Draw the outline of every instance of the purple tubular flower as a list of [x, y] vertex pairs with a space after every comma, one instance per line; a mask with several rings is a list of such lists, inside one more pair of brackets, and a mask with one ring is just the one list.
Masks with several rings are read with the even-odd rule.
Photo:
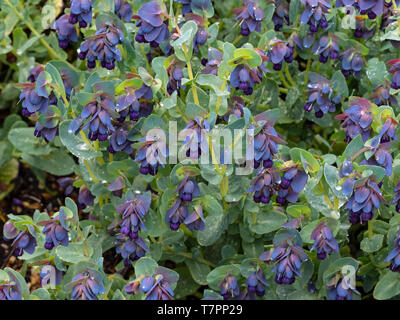
[[186, 154], [187, 157], [193, 159], [199, 159], [202, 153], [207, 153], [209, 149], [209, 145], [206, 137], [202, 134], [203, 130], [208, 132], [210, 129], [210, 124], [206, 119], [202, 120], [196, 116], [195, 119], [190, 121], [185, 127], [184, 132], [186, 135], [183, 145], [187, 147]]
[[108, 147], [109, 152], [113, 154], [117, 152], [122, 151], [129, 155], [130, 154], [132, 154], [133, 150], [131, 146], [132, 142], [127, 139], [128, 132], [128, 128], [122, 125], [116, 125], [114, 130], [111, 134], [111, 136], [109, 140], [109, 149]]
[[330, 59], [334, 60], [338, 57], [339, 53], [339, 47], [337, 38], [331, 33], [328, 34], [330, 35], [326, 35], [319, 38], [311, 49], [314, 54], [318, 54], [320, 55], [319, 60], [321, 63], [325, 63]]
[[146, 243], [143, 238], [139, 237], [135, 239], [131, 239], [130, 237], [123, 234], [120, 234], [116, 237], [118, 245], [116, 249], [116, 252], [121, 255], [124, 260], [125, 265], [129, 266], [131, 261], [137, 260], [145, 255], [145, 254], [150, 252]]
[[163, 267], [159, 267], [154, 275], [145, 277], [142, 279], [136, 279], [128, 284], [125, 288], [125, 290], [128, 294], [137, 293], [140, 291], [146, 295], [145, 300], [173, 300], [174, 293], [170, 285], [178, 280], [174, 278], [167, 273]]
[[217, 49], [210, 47], [208, 50], [208, 56], [206, 64], [204, 69], [202, 69], [201, 73], [204, 74], [212, 74], [216, 76], [218, 75], [218, 68], [223, 59], [223, 53]]
[[394, 272], [400, 272], [400, 231], [399, 231], [394, 241], [394, 246], [392, 250], [389, 254], [385, 259], [385, 262], [390, 262], [390, 270]]
[[55, 119], [56, 115], [50, 110], [48, 110], [46, 114], [46, 118], [45, 123], [41, 124], [37, 121], [35, 125], [34, 136], [38, 138], [43, 137], [46, 142], [48, 142], [53, 141], [56, 135], [58, 135], [58, 121]]
[[272, 39], [270, 42], [270, 48], [267, 54], [267, 55], [269, 59], [273, 64], [273, 69], [279, 71], [282, 67], [283, 61], [287, 61], [285, 62], [290, 63], [293, 61], [293, 55], [294, 51], [292, 46], [290, 45], [288, 41], [285, 41], [277, 39]]
[[297, 201], [299, 194], [304, 188], [308, 180], [308, 176], [307, 173], [296, 165], [290, 166], [282, 169], [284, 173], [281, 179], [276, 200], [277, 204], [283, 205], [287, 203], [287, 202], [294, 203]]
[[332, 231], [328, 226], [327, 227], [323, 221], [311, 232], [311, 240], [315, 241], [311, 251], [317, 250], [317, 255], [318, 259], [325, 260], [326, 256], [331, 254], [334, 252], [339, 252], [339, 248]]
[[356, 49], [352, 48], [349, 49], [345, 51], [346, 52], [341, 53], [339, 57], [342, 63], [341, 64], [341, 69], [344, 76], [346, 77], [352, 74], [356, 77], [359, 77], [360, 74], [364, 64], [364, 61], [362, 56]]
[[66, 196], [70, 195], [73, 191], [74, 188], [73, 185], [74, 180], [70, 177], [62, 177], [64, 178], [59, 178], [57, 181], [59, 185], [63, 190], [64, 188], [64, 193]]
[[290, 24], [289, 19], [289, 1], [285, 0], [274, 0], [275, 9], [274, 13], [272, 17], [272, 20], [274, 24], [275, 31], [280, 31], [283, 26], [284, 22], [285, 23], [289, 25]]
[[136, 42], [146, 43], [150, 43], [152, 47], [158, 47], [164, 40], [168, 39], [170, 34], [169, 31], [167, 21], [165, 18], [167, 15], [164, 5], [162, 8], [160, 3], [156, 1], [150, 1], [142, 6], [139, 10], [137, 16], [136, 14], [133, 18], [137, 20], [136, 26], [138, 27], [138, 31], [135, 38]]
[[45, 71], [44, 66], [40, 65], [34, 67], [30, 70], [29, 77], [28, 75], [27, 81], [32, 82], [32, 83], [36, 82], [36, 81], [38, 77], [41, 72]]
[[370, 19], [374, 19], [378, 16], [382, 15], [384, 8], [385, 0], [360, 0], [358, 1], [358, 5], [361, 13], [362, 12], [364, 13], [362, 14], [367, 14]]
[[51, 250], [51, 249], [60, 245], [64, 246], [68, 246], [69, 242], [69, 237], [68, 233], [69, 229], [66, 224], [66, 218], [63, 209], [60, 209], [59, 214], [55, 217], [53, 219], [40, 222], [41, 225], [44, 225], [44, 228], [42, 232], [46, 237], [46, 241], [44, 246], [47, 250]]
[[[373, 159], [372, 157], [367, 160], [364, 160], [359, 163], [362, 165], [366, 164], [368, 165], [382, 166], [385, 170], [385, 175], [387, 176], [391, 176], [393, 167], [393, 158], [389, 150], [391, 144], [389, 143], [382, 143], [372, 150], [373, 154]], [[379, 136], [373, 139], [379, 143]]]
[[330, 3], [324, 0], [301, 0], [304, 7], [304, 11], [302, 13], [300, 17], [300, 22], [303, 24], [308, 24], [310, 27], [310, 31], [314, 33], [317, 32], [319, 27], [325, 29], [329, 26], [325, 14], [327, 14], [331, 7]]
[[205, 226], [202, 205], [201, 205], [197, 208], [195, 208], [193, 212], [185, 218], [184, 222], [183, 222], [189, 230], [204, 230]]
[[273, 272], [276, 272], [275, 281], [278, 284], [282, 284], [289, 285], [295, 282], [295, 276], [301, 277], [300, 270], [302, 262], [308, 259], [308, 257], [300, 246], [290, 245], [286, 242], [279, 246], [275, 247], [271, 255], [271, 259], [276, 262], [276, 266], [273, 270]]
[[167, 224], [169, 224], [171, 230], [176, 231], [179, 229], [180, 224], [184, 223], [185, 220], [188, 216], [188, 211], [186, 206], [184, 202], [179, 198], [177, 199], [176, 199], [172, 207], [167, 211], [165, 220]]
[[399, 89], [400, 89], [400, 59], [395, 59], [387, 62], [390, 66], [389, 72], [392, 74], [393, 78], [392, 77], [391, 87], [396, 90]]
[[123, 189], [125, 188], [125, 183], [123, 178], [122, 177], [118, 177], [117, 179], [110, 183], [109, 184], [107, 187], [108, 190], [111, 191], [114, 196], [121, 198], [122, 196]]
[[274, 168], [265, 169], [261, 168], [258, 173], [256, 177], [251, 181], [251, 185], [248, 190], [249, 194], [254, 192], [253, 198], [256, 203], [261, 203], [265, 204], [269, 203], [271, 198], [276, 192], [275, 188], [277, 187], [280, 180], [279, 175], [275, 172]]
[[400, 212], [400, 181], [398, 181], [394, 189], [394, 192], [395, 194], [392, 200], [392, 204], [396, 204], [396, 210], [399, 214]]
[[372, 219], [376, 209], [380, 207], [380, 202], [386, 203], [385, 199], [382, 197], [382, 193], [377, 183], [370, 179], [366, 181], [356, 184], [352, 178], [346, 180], [345, 184], [343, 186], [343, 194], [347, 196], [347, 195], [351, 194], [351, 195], [345, 204], [348, 210], [349, 214], [349, 219], [350, 223], [355, 224], [359, 222], [364, 223]]
[[167, 90], [169, 94], [171, 94], [175, 91], [178, 91], [178, 95], [180, 95], [180, 93], [179, 89], [184, 87], [181, 83], [182, 78], [184, 77], [182, 69], [177, 65], [179, 64], [172, 63], [167, 69], [168, 76], [169, 80], [167, 86]]
[[168, 147], [164, 138], [166, 137], [155, 137], [147, 141], [145, 136], [141, 141], [143, 144], [137, 152], [137, 156], [134, 161], [140, 163], [140, 173], [145, 175], [150, 174], [154, 176], [157, 174], [159, 166], [164, 167], [168, 156]]
[[246, 95], [250, 95], [253, 93], [254, 85], [261, 83], [264, 72], [268, 72], [264, 65], [264, 64], [268, 59], [267, 55], [263, 51], [259, 49], [253, 49], [258, 53], [262, 59], [262, 64], [259, 66], [254, 68], [250, 68], [247, 63], [237, 65], [233, 71], [230, 76], [230, 82], [231, 86], [240, 90]]
[[261, 22], [264, 18], [264, 14], [263, 10], [255, 6], [255, 1], [245, 0], [244, 1], [245, 6], [239, 8], [235, 8], [231, 11], [237, 16], [236, 18], [239, 22], [241, 26], [241, 36], [248, 36], [252, 32], [256, 31], [261, 33]]
[[80, 209], [84, 209], [88, 206], [92, 206], [94, 203], [95, 196], [93, 196], [93, 195], [87, 187], [81, 187], [78, 197], [78, 206]]
[[363, 141], [366, 142], [369, 138], [371, 134], [371, 126], [373, 118], [371, 111], [370, 112], [371, 104], [367, 99], [357, 97], [350, 102], [350, 108], [344, 111], [344, 113], [339, 115], [335, 116], [335, 119], [343, 121], [342, 126], [346, 132], [346, 137], [345, 141], [349, 142], [353, 139], [358, 135], [361, 134]]
[[370, 98], [375, 104], [379, 106], [383, 105], [398, 106], [398, 102], [395, 96], [390, 94], [390, 86], [388, 82], [384, 82], [386, 83], [383, 85], [378, 86], [370, 97]]
[[87, 64], [88, 68], [94, 68], [96, 65], [96, 60], [100, 61], [102, 67], [112, 71], [115, 67], [115, 61], [122, 61], [122, 56], [120, 51], [116, 46], [124, 42], [124, 36], [122, 32], [117, 26], [106, 23], [104, 23], [102, 27], [93, 35], [89, 37], [83, 42], [81, 44], [79, 51], [79, 59], [83, 60], [87, 58]]
[[260, 297], [264, 296], [265, 292], [265, 288], [268, 284], [266, 280], [265, 275], [261, 268], [257, 270], [259, 271], [255, 271], [247, 278], [246, 283], [248, 290], [249, 295], [256, 293], [255, 294]]
[[272, 161], [274, 156], [278, 151], [278, 144], [286, 144], [286, 142], [279, 137], [271, 122], [267, 120], [265, 121], [261, 121], [260, 126], [261, 124], [262, 128], [259, 133], [255, 135], [254, 140], [254, 155], [255, 167], [257, 167], [257, 162], [260, 164], [262, 161], [264, 168], [269, 168], [273, 165]]
[[[115, 108], [114, 102], [103, 93], [98, 100], [89, 102], [83, 109], [79, 118], [75, 118], [70, 124], [68, 130], [73, 133], [77, 134], [80, 130], [84, 130], [89, 129], [88, 138], [93, 141], [97, 140], [101, 141], [105, 141], [111, 133], [115, 130], [111, 122], [111, 118], [110, 113], [114, 112]], [[81, 123], [86, 119], [90, 119], [85, 125]]]
[[[44, 114], [47, 113], [49, 104], [57, 105], [57, 100], [54, 94], [52, 93], [49, 95], [46, 90], [39, 89], [41, 82], [40, 78], [38, 76], [37, 82], [31, 83], [21, 84], [23, 90], [22, 91], [19, 97], [22, 101], [22, 114], [28, 117], [37, 112]], [[45, 87], [46, 83], [43, 84]]]
[[19, 283], [18, 279], [9, 271], [7, 271], [8, 276], [9, 280], [4, 283], [0, 284], [0, 301], [11, 300], [22, 300], [22, 294], [21, 292], [22, 290]]
[[186, 176], [174, 192], [178, 192], [179, 190], [179, 196], [182, 201], [187, 202], [191, 202], [193, 198], [201, 196], [200, 195], [200, 190], [197, 183], [193, 178], [188, 178], [190, 177]]
[[59, 44], [60, 48], [65, 49], [67, 48], [70, 42], [76, 42], [78, 41], [78, 37], [76, 29], [74, 25], [69, 22], [71, 16], [67, 14], [64, 14], [58, 19], [54, 22], [54, 29], [56, 30], [59, 42]]
[[336, 112], [336, 104], [340, 102], [342, 96], [338, 95], [334, 96], [333, 90], [331, 86], [331, 82], [322, 76], [318, 74], [310, 72], [309, 75], [309, 80], [307, 94], [307, 99], [304, 108], [308, 113], [313, 109], [317, 118], [321, 117], [329, 112]]
[[356, 287], [353, 287], [350, 281], [344, 279], [340, 279], [336, 282], [335, 280], [333, 284], [327, 285], [328, 295], [329, 299], [334, 300], [352, 300], [353, 292], [358, 293], [355, 288]]
[[369, 29], [365, 19], [361, 19], [363, 20], [356, 20], [356, 26], [355, 30], [354, 35], [356, 38], [362, 38], [367, 40], [373, 36], [376, 30], [376, 26], [375, 26], [370, 29]]
[[151, 202], [151, 198], [145, 195], [136, 195], [134, 196], [128, 195], [123, 204], [117, 206], [116, 210], [121, 216], [121, 227], [120, 232], [125, 235], [130, 237], [132, 239], [137, 239], [139, 230], [143, 229], [146, 230], [145, 225], [144, 227], [143, 219], [150, 209]]
[[67, 286], [72, 288], [72, 293], [71, 300], [97, 300], [97, 295], [103, 294], [105, 290], [103, 282], [101, 278], [97, 275], [98, 274], [88, 270], [87, 272], [80, 273], [74, 276], [71, 282]]
[[127, 2], [123, 0], [114, 0], [114, 5], [115, 13], [118, 17], [126, 22], [130, 22], [133, 16], [133, 13], [131, 5]]
[[84, 28], [89, 24], [90, 24], [92, 20], [92, 1], [90, 0], [71, 0], [71, 14], [69, 18], [69, 22], [70, 24], [74, 24], [79, 22], [79, 27]]
[[17, 235], [12, 244], [15, 248], [14, 252], [17, 257], [22, 255], [25, 251], [29, 254], [33, 254], [34, 251], [37, 245], [36, 236], [36, 235], [35, 231], [33, 227], [29, 225], [28, 227], [29, 231], [28, 230], [22, 231]]
[[239, 286], [236, 277], [232, 276], [228, 272], [223, 279], [219, 284], [218, 286], [220, 289], [220, 293], [225, 300], [239, 296], [240, 291], [239, 290]]

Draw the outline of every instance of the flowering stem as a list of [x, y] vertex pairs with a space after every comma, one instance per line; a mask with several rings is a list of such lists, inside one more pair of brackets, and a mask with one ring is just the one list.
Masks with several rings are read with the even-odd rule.
[[307, 87], [308, 81], [308, 77], [311, 65], [312, 60], [310, 59], [308, 59], [306, 68], [304, 82]]
[[221, 176], [222, 172], [219, 166], [216, 158], [215, 155], [212, 142], [211, 135], [209, 138], [210, 153], [211, 152], [212, 161], [217, 172], [218, 172]]
[[291, 85], [291, 86], [295, 87], [296, 85], [291, 76], [290, 73], [289, 69], [287, 64], [285, 64], [285, 72], [286, 76], [289, 81]]
[[147, 59], [144, 49], [144, 47], [142, 43], [140, 43], [140, 49], [146, 64], [146, 67], [149, 73], [151, 74], [151, 67]]
[[[218, 96], [215, 108], [216, 110], [216, 114], [218, 115], [219, 110], [221, 103], [221, 98], [222, 100], [221, 96]], [[227, 80], [225, 78], [221, 86], [221, 90], [222, 92], [225, 88]]]
[[[188, 70], [189, 78], [192, 82], [192, 86], [193, 97], [195, 104], [199, 105], [200, 106], [199, 98], [198, 97], [196, 88], [193, 82], [194, 79], [192, 70], [191, 63], [190, 61], [187, 61], [187, 66]], [[183, 49], [184, 47], [185, 57], [187, 54], [187, 49], [185, 44], [182, 44]]]
[[279, 71], [279, 75], [283, 85], [288, 89], [290, 89], [291, 88], [287, 81], [286, 80], [282, 72], [283, 71]]
[[87, 169], [90, 176], [94, 183], [98, 183], [99, 181], [94, 175], [92, 170], [89, 165], [88, 161], [85, 158], [84, 163]]
[[234, 45], [242, 39], [242, 35], [238, 35], [233, 41], [232, 44]]
[[[42, 44], [48, 51], [50, 55], [51, 56], [59, 60], [63, 60], [64, 61], [63, 57], [62, 57], [52, 48], [50, 46], [43, 38], [39, 32], [34, 27], [29, 20], [25, 22], [26, 26], [30, 29], [33, 34], [37, 37]], [[9, 1], [10, 0], [4, 0], [5, 2], [21, 21], [24, 21], [25, 19], [20, 13]], [[76, 71], [80, 70], [68, 62], [66, 61], [65, 61], [68, 65]]]

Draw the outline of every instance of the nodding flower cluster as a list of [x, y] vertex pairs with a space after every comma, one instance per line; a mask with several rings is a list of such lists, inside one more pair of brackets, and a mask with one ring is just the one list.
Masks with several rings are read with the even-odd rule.
[[129, 294], [137, 294], [140, 292], [145, 294], [145, 300], [173, 300], [174, 293], [171, 287], [173, 283], [177, 282], [177, 280], [167, 272], [165, 268], [159, 266], [154, 275], [150, 276], [142, 276], [132, 281], [126, 285], [124, 290]]
[[104, 285], [102, 280], [97, 273], [91, 270], [87, 270], [86, 272], [79, 273], [75, 275], [70, 283], [65, 286], [72, 289], [72, 293], [71, 300], [97, 300], [97, 295], [103, 294], [105, 290]]
[[282, 284], [289, 285], [295, 282], [295, 276], [301, 276], [300, 270], [302, 262], [306, 261], [308, 257], [301, 247], [297, 245], [285, 242], [275, 247], [271, 255], [271, 259], [276, 262], [276, 266], [273, 270], [273, 272], [276, 272], [275, 281], [278, 284]]
[[150, 174], [150, 175], [154, 176], [157, 174], [159, 166], [164, 167], [166, 163], [166, 159], [168, 158], [168, 147], [164, 138], [166, 137], [153, 136], [155, 137], [143, 137], [141, 140], [142, 145], [137, 152], [137, 157], [133, 160], [140, 164], [140, 173], [144, 175]]
[[272, 19], [274, 26], [275, 31], [280, 31], [282, 28], [284, 23], [288, 24], [289, 25], [290, 24], [289, 17], [289, 1], [287, 0], [274, 0], [275, 10]]
[[359, 77], [364, 64], [364, 61], [362, 56], [355, 48], [351, 48], [341, 53], [339, 57], [341, 61], [341, 69], [344, 76], [347, 77], [352, 74], [356, 77]]
[[278, 134], [274, 128], [272, 122], [267, 119], [265, 120], [261, 113], [260, 115], [256, 116], [255, 119], [261, 125], [261, 130], [255, 135], [254, 140], [254, 168], [258, 168], [262, 163], [264, 168], [271, 168], [273, 165], [273, 159], [274, 155], [278, 152], [278, 144], [286, 144], [286, 142], [278, 136]]
[[148, 248], [144, 240], [140, 237], [138, 233], [141, 229], [146, 230], [144, 223], [144, 217], [150, 211], [151, 199], [148, 195], [136, 195], [128, 194], [124, 203], [116, 207], [116, 211], [121, 215], [121, 220], [118, 224], [120, 227], [119, 233], [117, 239], [120, 245], [117, 249], [117, 253], [121, 253], [126, 266], [130, 266], [130, 261], [135, 261], [145, 254], [145, 252], [148, 252]]
[[280, 181], [280, 177], [278, 173], [272, 168], [267, 169], [263, 169], [259, 170], [256, 177], [251, 181], [251, 185], [248, 190], [249, 194], [254, 192], [253, 198], [256, 203], [260, 203], [266, 204], [270, 202], [271, 198], [276, 192], [276, 187]]
[[337, 37], [333, 35], [335, 34], [330, 33], [327, 35], [325, 35], [319, 38], [313, 46], [311, 50], [315, 54], [319, 54], [319, 60], [322, 64], [327, 62], [329, 58], [333, 60], [337, 59], [339, 55], [339, 48], [338, 41]]
[[394, 189], [394, 192], [395, 194], [392, 201], [392, 204], [396, 204], [396, 206], [395, 208], [398, 213], [400, 213], [400, 181], [398, 181]]
[[353, 139], [360, 134], [364, 142], [368, 140], [371, 134], [371, 126], [373, 119], [372, 112], [370, 111], [371, 107], [371, 103], [367, 99], [361, 98], [356, 98], [350, 101], [350, 107], [341, 114], [336, 116], [335, 119], [343, 121], [342, 126], [345, 130], [346, 134], [345, 142], [349, 142]]
[[191, 230], [204, 230], [204, 220], [203, 213], [201, 205], [194, 208], [194, 210], [189, 216], [187, 205], [196, 197], [200, 197], [200, 190], [198, 185], [196, 181], [192, 178], [190, 178], [187, 174], [180, 184], [174, 192], [178, 192], [179, 196], [175, 201], [171, 208], [167, 211], [166, 216], [166, 223], [170, 225], [170, 229], [174, 231], [178, 230], [179, 226], [183, 223]]
[[3, 229], [3, 235], [5, 240], [10, 240], [14, 239], [11, 245], [14, 249], [14, 254], [18, 257], [22, 255], [25, 251], [29, 254], [33, 254], [37, 245], [35, 228], [31, 225], [26, 225], [26, 228], [24, 230], [20, 231], [16, 228], [13, 222], [9, 221], [4, 224]]
[[324, 0], [301, 0], [304, 7], [304, 11], [302, 13], [300, 17], [300, 22], [303, 24], [308, 24], [310, 31], [314, 33], [318, 31], [319, 27], [325, 30], [328, 26], [328, 22], [325, 16], [328, 12], [331, 7], [330, 3]]
[[255, 48], [254, 50], [258, 53], [262, 60], [262, 62], [260, 66], [251, 69], [247, 63], [237, 65], [233, 71], [230, 76], [230, 83], [232, 87], [240, 90], [246, 95], [251, 95], [254, 89], [254, 85], [261, 83], [264, 72], [268, 72], [264, 64], [268, 59], [267, 55], [263, 51], [259, 49]]
[[297, 165], [291, 164], [281, 169], [284, 173], [280, 181], [279, 188], [276, 200], [277, 203], [284, 206], [287, 202], [294, 203], [298, 200], [299, 193], [303, 190], [308, 180], [308, 176], [306, 172], [301, 168]]
[[264, 14], [263, 10], [255, 6], [255, 1], [245, 0], [244, 1], [245, 6], [239, 8], [235, 8], [231, 11], [238, 16], [235, 18], [238, 20], [241, 26], [241, 36], [248, 36], [252, 32], [256, 31], [261, 33], [261, 22], [264, 18]]
[[264, 273], [260, 267], [258, 270], [250, 274], [246, 281], [247, 289], [248, 294], [251, 296], [255, 294], [260, 297], [264, 296], [265, 292], [265, 288], [268, 284]]
[[63, 209], [60, 209], [59, 214], [55, 217], [49, 220], [39, 222], [40, 225], [44, 225], [44, 229], [43, 229], [42, 233], [46, 235], [45, 249], [50, 250], [59, 245], [68, 246], [69, 242], [69, 235], [68, 233], [69, 229], [66, 224], [66, 218]]
[[157, 48], [165, 40], [169, 38], [170, 33], [168, 27], [168, 16], [165, 9], [165, 6], [159, 2], [155, 1], [150, 1], [142, 6], [137, 13], [138, 14], [132, 17], [137, 21], [136, 25], [138, 29], [135, 40], [140, 43], [150, 43], [150, 47]]
[[67, 48], [70, 42], [78, 42], [78, 34], [76, 29], [74, 25], [70, 23], [71, 17], [73, 15], [65, 14], [64, 14], [54, 22], [54, 28], [57, 34], [57, 35], [59, 42], [59, 47], [63, 49]]
[[267, 55], [269, 59], [273, 64], [273, 69], [277, 71], [281, 70], [283, 61], [290, 63], [293, 61], [293, 55], [294, 51], [293, 48], [288, 41], [285, 41], [277, 39], [272, 39], [270, 42], [270, 47]]
[[[90, 129], [89, 130], [88, 138], [93, 141], [97, 140], [102, 141], [106, 141], [111, 132], [115, 130], [111, 122], [111, 118], [110, 114], [115, 111], [115, 106], [113, 101], [109, 95], [105, 93], [99, 92], [96, 97], [89, 102], [83, 109], [81, 113], [80, 117], [74, 119], [70, 124], [68, 129], [70, 133], [78, 134], [80, 130]], [[85, 124], [83, 121], [88, 118], [90, 120]]]
[[230, 273], [228, 272], [218, 286], [220, 289], [220, 293], [225, 300], [239, 296], [240, 291], [239, 290], [239, 286], [237, 280], [235, 276], [230, 275]]
[[115, 61], [122, 61], [121, 51], [116, 46], [124, 41], [124, 36], [121, 30], [115, 25], [104, 22], [94, 35], [89, 37], [83, 42], [81, 44], [78, 57], [82, 60], [87, 59], [87, 68], [95, 68], [97, 59], [101, 62], [101, 66], [109, 70], [113, 70], [115, 67]]
[[386, 81], [384, 85], [380, 85], [378, 86], [370, 97], [370, 98], [375, 104], [379, 106], [384, 105], [397, 106], [398, 104], [397, 98], [393, 95], [390, 94], [390, 86], [388, 82]]
[[133, 16], [133, 13], [131, 5], [127, 2], [123, 0], [115, 0], [114, 3], [114, 7], [115, 13], [118, 17], [126, 22], [130, 22]]
[[351, 282], [349, 278], [345, 278], [341, 279], [339, 274], [339, 276], [332, 277], [332, 279], [326, 287], [328, 292], [328, 298], [332, 300], [352, 300], [353, 294], [354, 293], [359, 294], [359, 293], [355, 288], [355, 287]]
[[82, 28], [88, 27], [86, 26], [91, 23], [92, 19], [92, 9], [93, 1], [89, 0], [71, 0], [71, 6], [70, 10], [71, 14], [69, 18], [69, 23], [73, 25], [79, 22], [79, 26]]
[[316, 250], [318, 259], [323, 260], [327, 257], [326, 256], [331, 254], [334, 252], [339, 252], [339, 248], [335, 238], [331, 229], [323, 222], [322, 222], [312, 231], [310, 239], [315, 241], [311, 251]]
[[349, 197], [345, 204], [348, 210], [350, 223], [355, 224], [360, 222], [362, 224], [372, 219], [376, 209], [379, 208], [381, 202], [386, 203], [386, 202], [382, 195], [379, 185], [370, 177], [357, 180], [353, 177], [352, 177], [345, 180], [342, 187], [342, 191], [345, 196]]
[[205, 120], [200, 119], [196, 116], [194, 120], [189, 121], [189, 123], [184, 127], [184, 132], [187, 133], [184, 142], [183, 140], [183, 145], [187, 147], [186, 153], [186, 157], [193, 159], [199, 159], [202, 153], [208, 154], [209, 145], [208, 141], [203, 133], [203, 129], [208, 132], [210, 131], [210, 125], [206, 118]]
[[304, 106], [304, 111], [310, 112], [313, 108], [317, 119], [322, 117], [329, 112], [336, 112], [336, 104], [340, 103], [341, 99], [341, 94], [335, 95], [330, 81], [322, 76], [318, 74], [310, 72], [309, 75], [309, 79], [306, 104]]

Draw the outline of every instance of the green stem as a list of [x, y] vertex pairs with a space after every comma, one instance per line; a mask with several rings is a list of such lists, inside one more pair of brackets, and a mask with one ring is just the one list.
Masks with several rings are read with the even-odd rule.
[[308, 77], [311, 65], [312, 60], [310, 59], [308, 59], [305, 73], [305, 78], [304, 82], [307, 87], [308, 81]]
[[279, 71], [279, 73], [278, 73], [282, 82], [282, 84], [283, 84], [285, 88], [289, 89], [291, 88], [287, 81], [286, 80], [282, 72], [283, 71]]
[[288, 66], [288, 64], [285, 64], [285, 72], [286, 76], [290, 83], [292, 87], [295, 87], [296, 85], [291, 76]]

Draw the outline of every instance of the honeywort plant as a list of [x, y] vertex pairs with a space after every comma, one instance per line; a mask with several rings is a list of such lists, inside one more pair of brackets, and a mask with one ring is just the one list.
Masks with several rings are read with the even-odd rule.
[[[393, 0], [364, 1], [286, 0], [255, 1], [244, 0], [167, 0], [163, 1], [123, 0], [17, 1], [5, 0], [0, 3], [0, 37], [1, 89], [0, 108], [7, 115], [0, 130], [0, 200], [11, 191], [20, 165], [28, 165], [43, 185], [45, 173], [56, 176], [65, 196], [55, 213], [44, 208], [25, 215], [9, 212], [1, 216], [4, 242], [11, 248], [0, 272], [0, 299], [126, 299], [171, 300], [193, 296], [200, 299], [387, 299], [400, 297], [400, 215], [400, 170], [398, 137], [400, 77], [400, 3]], [[30, 291], [23, 275], [27, 267], [41, 275], [41, 287]], [[19, 271], [6, 266], [11, 254], [25, 263]]]

